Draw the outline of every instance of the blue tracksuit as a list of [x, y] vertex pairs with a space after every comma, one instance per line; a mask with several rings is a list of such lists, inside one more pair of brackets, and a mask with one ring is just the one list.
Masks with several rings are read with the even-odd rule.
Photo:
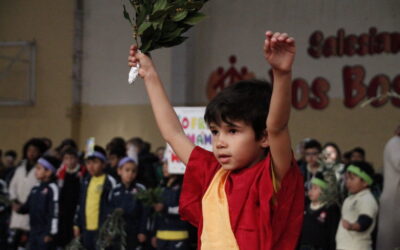
[[123, 209], [124, 213], [123, 215], [125, 223], [126, 236], [127, 248], [125, 249], [131, 250], [135, 249], [139, 245], [137, 237], [138, 233], [146, 234], [146, 225], [148, 217], [148, 209], [134, 196], [139, 192], [145, 190], [145, 187], [141, 184], [137, 183], [133, 183], [127, 188], [120, 182], [112, 191], [110, 197], [110, 213], [112, 213], [115, 209], [119, 208]]
[[[55, 182], [43, 182], [33, 187], [26, 202], [18, 211], [20, 213], [29, 213], [30, 223], [30, 229], [29, 242], [28, 242], [30, 249], [40, 250], [55, 249], [54, 244], [55, 238], [58, 232], [58, 209], [59, 189]], [[44, 241], [45, 236], [49, 236], [52, 238], [52, 242], [46, 243]]]
[[188, 224], [180, 219], [179, 210], [179, 200], [181, 188], [180, 180], [177, 180], [169, 186], [168, 185], [164, 187], [162, 195], [162, 201], [164, 208], [162, 212], [156, 216], [155, 229], [157, 233], [157, 249], [167, 250], [178, 249], [187, 249], [187, 239], [172, 240], [174, 239], [160, 239], [158, 234], [162, 231], [177, 232], [188, 231]]

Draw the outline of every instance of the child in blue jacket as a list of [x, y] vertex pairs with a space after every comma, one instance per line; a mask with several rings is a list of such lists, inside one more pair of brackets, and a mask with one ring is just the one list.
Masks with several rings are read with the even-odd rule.
[[39, 159], [35, 167], [35, 176], [40, 183], [33, 187], [26, 202], [22, 206], [14, 203], [13, 207], [14, 211], [24, 214], [29, 214], [30, 232], [28, 244], [29, 244], [29, 249], [42, 250], [46, 250], [55, 249], [55, 242], [58, 231], [58, 209], [59, 190], [57, 185], [55, 182], [55, 176], [56, 170], [59, 166], [60, 162], [56, 158], [49, 156], [44, 156]]
[[119, 161], [117, 171], [120, 177], [121, 181], [112, 191], [110, 197], [110, 212], [112, 212], [116, 209], [123, 209], [123, 216], [125, 223], [127, 250], [132, 250], [136, 249], [146, 241], [146, 225], [148, 217], [148, 213], [143, 203], [135, 196], [140, 192], [145, 190], [145, 186], [135, 181], [138, 174], [138, 167], [136, 162], [133, 158], [125, 157]]

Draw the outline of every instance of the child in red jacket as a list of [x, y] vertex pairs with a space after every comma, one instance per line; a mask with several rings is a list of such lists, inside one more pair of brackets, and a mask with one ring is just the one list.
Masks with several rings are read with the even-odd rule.
[[187, 138], [167, 97], [163, 86], [149, 57], [137, 51], [137, 47], [131, 47], [129, 62], [130, 67], [140, 64], [139, 74], [144, 80], [158, 126], [164, 138], [187, 167], [181, 194], [179, 211], [182, 218], [198, 227], [198, 245], [201, 250], [216, 249], [252, 249], [294, 249], [301, 229], [303, 214], [304, 193], [302, 176], [293, 157], [288, 127], [291, 104], [291, 71], [295, 53], [295, 41], [285, 33], [277, 33], [267, 32], [264, 44], [264, 56], [272, 67], [274, 78], [274, 91], [269, 84], [257, 81], [243, 81], [225, 89], [207, 105], [205, 119], [212, 133], [213, 153], [197, 147]]

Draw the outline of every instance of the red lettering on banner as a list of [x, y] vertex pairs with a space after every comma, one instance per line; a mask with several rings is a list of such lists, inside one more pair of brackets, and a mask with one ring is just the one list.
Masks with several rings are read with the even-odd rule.
[[178, 156], [174, 153], [172, 151], [171, 156], [171, 161], [174, 162], [180, 162], [180, 160]]
[[313, 81], [311, 89], [313, 94], [316, 97], [310, 99], [310, 104], [314, 109], [318, 109], [319, 110], [324, 109], [328, 106], [329, 102], [329, 98], [327, 92], [329, 91], [330, 87], [330, 86], [329, 82], [325, 79], [321, 77], [318, 77]]
[[[384, 95], [390, 91], [390, 81], [388, 77], [384, 75], [378, 75], [373, 78], [370, 83], [368, 88], [367, 93], [368, 98], [372, 98], [378, 96], [378, 89], [381, 88], [380, 95]], [[385, 98], [381, 98], [372, 102], [371, 105], [375, 107], [379, 107], [383, 105], [387, 102], [388, 98], [386, 96]]]
[[[393, 82], [393, 87], [392, 85], [393, 91], [394, 93], [398, 95], [400, 95], [400, 75], [396, 76]], [[397, 107], [400, 107], [400, 98], [396, 97], [392, 97], [391, 100], [392, 104]]]
[[[302, 79], [295, 79], [292, 84], [292, 103], [293, 107], [300, 110], [305, 108], [307, 106], [309, 99], [309, 88], [306, 81]], [[298, 98], [298, 94], [300, 94], [300, 99]]]
[[350, 34], [346, 36], [344, 29], [338, 29], [336, 36], [330, 36], [324, 40], [324, 34], [320, 31], [316, 31], [310, 35], [308, 53], [314, 58], [338, 56], [340, 57], [344, 55], [350, 56], [359, 55], [364, 56], [368, 54], [371, 55], [385, 53], [398, 53], [400, 50], [400, 33], [396, 32], [391, 33], [385, 32], [378, 33], [377, 28], [371, 27], [368, 33], [363, 33], [359, 35]]
[[315, 31], [311, 36], [309, 40], [310, 46], [308, 50], [309, 55], [315, 58], [319, 58], [321, 56], [322, 52], [323, 43], [324, 37], [322, 32], [320, 31]]
[[181, 122], [183, 128], [185, 129], [189, 127], [189, 119], [186, 117], [184, 117]]
[[[344, 98], [344, 103], [346, 107], [351, 108], [355, 107], [365, 96], [366, 91], [366, 87], [363, 82], [365, 75], [365, 69], [361, 66], [355, 66], [351, 67], [347, 66], [343, 68], [343, 74], [344, 94], [345, 100]], [[356, 92], [355, 94], [354, 96], [354, 92]]]

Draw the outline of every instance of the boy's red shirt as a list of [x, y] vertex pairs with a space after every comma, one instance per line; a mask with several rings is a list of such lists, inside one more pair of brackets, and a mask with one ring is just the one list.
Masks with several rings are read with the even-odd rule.
[[[280, 190], [274, 193], [270, 169], [271, 165], [270, 153], [266, 158], [251, 167], [231, 172], [226, 182], [225, 189], [228, 201], [231, 225], [240, 250], [278, 250], [295, 249], [301, 230], [304, 211], [304, 189], [302, 176], [293, 157], [291, 167], [281, 183]], [[200, 237], [202, 232], [202, 198], [215, 174], [221, 166], [212, 153], [199, 147], [195, 147], [191, 154], [186, 170], [180, 200], [180, 214], [183, 220], [186, 220], [198, 228], [198, 249], [201, 249]]]

